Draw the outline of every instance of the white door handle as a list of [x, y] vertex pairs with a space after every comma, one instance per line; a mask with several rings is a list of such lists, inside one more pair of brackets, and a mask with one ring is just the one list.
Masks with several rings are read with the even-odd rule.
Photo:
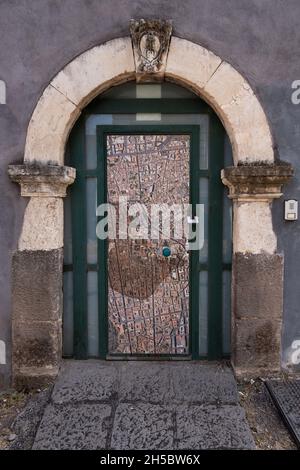
[[187, 223], [190, 224], [197, 224], [199, 223], [199, 219], [198, 216], [196, 216], [193, 218], [189, 216], [187, 216]]

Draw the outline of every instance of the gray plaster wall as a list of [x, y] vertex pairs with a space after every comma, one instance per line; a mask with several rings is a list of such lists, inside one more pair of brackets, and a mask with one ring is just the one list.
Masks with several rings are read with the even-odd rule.
[[[22, 161], [27, 126], [34, 108], [43, 90], [55, 74], [74, 57], [91, 47], [117, 37], [128, 35], [129, 18], [154, 17], [173, 19], [174, 34], [205, 46], [230, 63], [246, 77], [257, 94], [264, 108], [270, 123], [278, 156], [282, 159], [290, 162], [296, 167], [296, 177], [285, 191], [284, 198], [300, 198], [300, 183], [298, 174], [300, 141], [300, 105], [293, 105], [291, 101], [291, 83], [300, 77], [299, 49], [300, 39], [300, 0], [89, 0], [0, 0], [0, 79], [7, 83], [7, 105], [0, 105], [0, 176], [1, 180], [0, 217], [0, 339], [5, 341], [7, 346], [7, 365], [0, 365], [0, 384], [9, 384], [10, 362], [10, 314], [11, 308], [10, 295], [11, 257], [16, 248], [26, 202], [19, 197], [19, 189], [7, 178], [7, 164]], [[300, 339], [300, 222], [283, 222], [283, 203], [280, 199], [273, 205], [274, 225], [279, 238], [279, 251], [285, 253], [285, 275], [283, 349], [284, 353], [294, 339]]]

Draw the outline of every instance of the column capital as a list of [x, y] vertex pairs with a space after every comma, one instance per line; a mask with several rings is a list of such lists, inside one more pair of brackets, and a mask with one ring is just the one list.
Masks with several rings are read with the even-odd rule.
[[253, 202], [257, 201], [266, 202], [270, 202], [274, 199], [281, 197], [282, 193], [282, 186], [288, 182], [292, 177], [294, 173], [292, 165], [285, 162], [279, 162], [271, 164], [241, 164], [237, 166], [227, 167], [221, 171], [221, 177], [223, 184], [229, 187], [229, 198], [241, 202]]
[[76, 174], [76, 170], [72, 167], [56, 165], [32, 163], [28, 164], [13, 165], [8, 165], [8, 174], [12, 181], [19, 183], [21, 187], [21, 196], [30, 197], [66, 197], [66, 188], [75, 181]]

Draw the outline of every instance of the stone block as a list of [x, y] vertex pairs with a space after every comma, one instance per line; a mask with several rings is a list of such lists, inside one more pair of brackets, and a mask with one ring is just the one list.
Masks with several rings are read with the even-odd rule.
[[170, 376], [169, 374], [170, 368], [169, 364], [159, 363], [148, 364], [145, 369], [143, 362], [128, 361], [128, 364], [121, 365], [120, 396], [120, 401], [149, 401], [152, 403], [165, 403], [173, 399], [174, 399], [174, 392], [170, 385]]
[[75, 405], [68, 405], [60, 407], [48, 405], [37, 433], [33, 447], [33, 450], [97, 450], [106, 448], [106, 444], [108, 432], [108, 423], [111, 412], [110, 406], [103, 404], [83, 404], [79, 406]]
[[63, 94], [50, 84], [44, 91], [36, 106], [28, 127], [25, 149], [25, 154], [24, 159], [25, 163], [37, 161], [46, 163], [53, 162], [63, 165], [64, 157], [65, 144], [70, 129], [80, 114], [80, 109]]
[[145, 369], [143, 362], [130, 361], [129, 363], [120, 366], [120, 385], [119, 396], [121, 401], [135, 402], [135, 401], [159, 404], [179, 403], [183, 402], [192, 403], [230, 403], [237, 402], [237, 392], [235, 380], [230, 370], [221, 364], [207, 364], [183, 362], [173, 362], [149, 363]]
[[166, 75], [175, 78], [179, 78], [196, 87], [203, 88], [213, 74], [221, 63], [221, 58], [215, 55], [215, 54], [199, 45], [183, 39], [172, 37], [167, 62], [166, 71]]
[[211, 404], [215, 403], [229, 404], [238, 402], [236, 383], [231, 370], [221, 363], [211, 363], [203, 364], [199, 363], [188, 363], [176, 364], [171, 370], [172, 384], [175, 396], [174, 401], [181, 403], [202, 403]]
[[50, 322], [41, 321], [43, 322], [33, 321], [35, 322], [13, 321], [13, 333], [12, 338], [14, 346], [13, 355], [13, 370], [21, 371], [23, 367], [30, 368], [51, 367], [59, 365], [61, 357], [61, 322], [58, 321]]
[[40, 367], [35, 366], [33, 367], [23, 367], [19, 370], [13, 367], [13, 387], [17, 390], [23, 391], [27, 392], [33, 390], [42, 390], [52, 385], [58, 375], [59, 369], [58, 365], [54, 366]]
[[177, 431], [178, 449], [189, 449], [193, 450], [210, 449], [255, 449], [255, 444], [250, 429], [246, 420], [244, 410], [239, 406], [225, 405], [221, 407], [208, 405], [206, 406], [193, 405], [191, 406], [180, 406], [176, 411], [176, 425]]
[[55, 77], [51, 83], [57, 90], [68, 98], [68, 100], [82, 108], [105, 88], [107, 88], [112, 85], [123, 76], [133, 75], [135, 71], [132, 46], [130, 37], [113, 39], [102, 45], [94, 47], [80, 55], [71, 62]]
[[276, 251], [277, 241], [277, 237], [273, 230], [271, 207], [269, 202], [254, 201], [241, 203], [234, 201], [233, 235], [233, 244], [234, 252], [238, 252], [245, 253], [246, 257], [249, 253], [254, 254], [258, 254], [264, 252], [268, 254], [272, 254]]
[[24, 408], [16, 418], [13, 424], [12, 430], [17, 436], [10, 446], [10, 450], [31, 450], [37, 431], [39, 425], [43, 416], [45, 408], [50, 400], [52, 389], [50, 386], [49, 388], [32, 396], [26, 404]]
[[53, 322], [61, 319], [62, 311], [62, 275], [63, 257], [62, 248], [57, 250], [41, 251], [43, 250], [31, 251], [26, 250], [15, 252], [13, 256], [12, 269], [12, 285], [13, 319], [14, 327], [17, 327], [18, 323], [43, 322], [41, 321]]
[[165, 406], [146, 404], [132, 404], [124, 403], [117, 406], [112, 432], [111, 449], [126, 450], [126, 449], [143, 450], [151, 449], [160, 450], [174, 449], [174, 434], [172, 412], [171, 408]]
[[17, 388], [39, 388], [50, 383], [58, 372], [62, 350], [62, 333], [61, 328], [62, 306], [62, 249], [46, 251], [17, 251], [13, 257], [12, 282], [13, 306], [12, 319], [13, 362], [13, 382]]
[[241, 320], [234, 321], [233, 334], [233, 343], [232, 360], [236, 369], [247, 370], [251, 370], [254, 375], [260, 375], [261, 370], [268, 369], [271, 371], [276, 371], [280, 369], [281, 324], [281, 322], [275, 319], [273, 320], [269, 318], [264, 319], [252, 318]]
[[233, 296], [234, 320], [247, 319], [254, 324], [256, 318], [277, 323], [282, 318], [283, 300], [283, 257], [279, 254], [262, 254], [236, 253], [233, 258]]
[[36, 197], [32, 197], [27, 206], [25, 212], [23, 225], [18, 246], [20, 250], [36, 251], [41, 250], [52, 250], [61, 248], [63, 245], [63, 202], [62, 198], [52, 197], [44, 197], [40, 198]]
[[118, 378], [118, 366], [113, 362], [108, 362], [96, 360], [90, 360], [86, 361], [68, 361], [63, 364], [60, 374], [53, 390], [52, 400], [55, 404], [97, 401], [106, 401], [114, 398], [117, 392]]
[[233, 312], [232, 361], [237, 375], [260, 375], [261, 371], [267, 369], [274, 371], [280, 370], [281, 331], [283, 303], [283, 257], [278, 254], [248, 254], [236, 253], [233, 260]]
[[227, 132], [230, 134], [235, 161], [259, 161], [272, 162], [274, 158], [272, 139], [270, 131], [265, 114], [258, 100], [249, 84], [230, 64], [223, 62], [210, 79], [205, 86], [204, 92], [212, 105], [218, 109], [225, 123]]

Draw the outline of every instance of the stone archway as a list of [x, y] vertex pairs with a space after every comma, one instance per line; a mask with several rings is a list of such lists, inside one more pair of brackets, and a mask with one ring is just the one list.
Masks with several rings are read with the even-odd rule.
[[[9, 173], [13, 181], [20, 183], [22, 196], [30, 197], [25, 213], [22, 231], [13, 262], [13, 373], [16, 385], [44, 383], [57, 374], [61, 353], [61, 342], [63, 215], [63, 203], [66, 187], [74, 181], [76, 170], [64, 166], [64, 150], [69, 133], [84, 107], [97, 95], [112, 86], [135, 79], [136, 71], [131, 39], [126, 37], [113, 40], [89, 50], [78, 56], [56, 75], [44, 91], [35, 108], [28, 127], [23, 165], [10, 166]], [[255, 372], [267, 368], [278, 369], [280, 365], [279, 355], [282, 308], [282, 257], [276, 253], [276, 236], [273, 230], [270, 203], [275, 198], [280, 197], [282, 184], [290, 178], [292, 171], [289, 165], [275, 165], [271, 134], [265, 114], [249, 83], [230, 65], [207, 49], [184, 39], [172, 36], [165, 66], [165, 79], [187, 86], [208, 102], [220, 117], [229, 135], [232, 144], [235, 167], [225, 169], [222, 176], [223, 182], [230, 187], [230, 196], [234, 201], [234, 219], [233, 308], [233, 363], [238, 372]]]

